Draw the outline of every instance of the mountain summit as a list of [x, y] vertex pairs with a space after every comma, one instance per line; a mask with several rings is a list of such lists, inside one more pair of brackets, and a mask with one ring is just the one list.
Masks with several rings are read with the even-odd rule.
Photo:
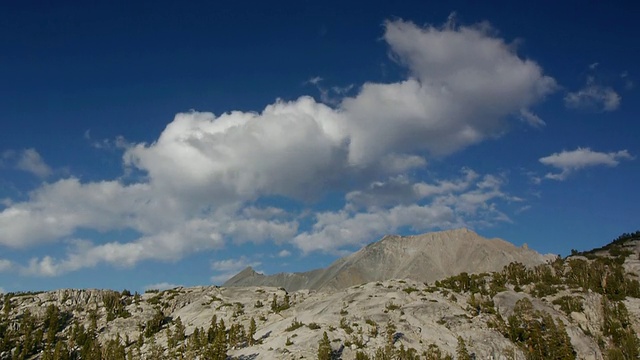
[[367, 282], [395, 279], [411, 279], [424, 282], [430, 282], [463, 272], [476, 273], [498, 271], [511, 262], [518, 262], [530, 266], [541, 264], [553, 257], [549, 255], [543, 255], [525, 246], [519, 247], [500, 239], [487, 239], [468, 229], [458, 229], [411, 236], [388, 235], [377, 241], [346, 257], [339, 259], [326, 268], [300, 273], [283, 273], [266, 276], [258, 273], [248, 267], [223, 284], [227, 287], [260, 286], [270, 286], [283, 287], [289, 291], [294, 291], [302, 289], [325, 290], [341, 289]]

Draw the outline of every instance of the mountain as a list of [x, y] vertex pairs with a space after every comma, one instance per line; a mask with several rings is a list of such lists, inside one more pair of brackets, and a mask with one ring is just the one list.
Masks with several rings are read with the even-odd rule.
[[[486, 240], [465, 229], [411, 237], [387, 237], [334, 264], [335, 273], [327, 269], [305, 275], [327, 284], [322, 291], [304, 290], [288, 292], [281, 288], [264, 286], [244, 287], [202, 286], [132, 294], [128, 291], [63, 289], [49, 292], [8, 293], [0, 298], [0, 360], [19, 359], [47, 360], [90, 359], [108, 360], [217, 359], [251, 360], [288, 359], [462, 359], [640, 359], [640, 281], [640, 232], [625, 234], [604, 247], [541, 263], [544, 257], [525, 248], [517, 248], [500, 240]], [[441, 261], [433, 269], [455, 259], [450, 265], [459, 269], [469, 266], [497, 266], [492, 259], [510, 256], [517, 260], [529, 253], [538, 265], [528, 268], [521, 262], [512, 262], [497, 271], [472, 274], [464, 272], [428, 283], [407, 278], [374, 281], [330, 291], [355, 275], [344, 276], [333, 283], [326, 278], [378, 260], [385, 266], [373, 275], [393, 277], [416, 270], [416, 258], [426, 257], [426, 251], [437, 251]], [[481, 251], [506, 252], [499, 256], [475, 257]], [[470, 249], [445, 246], [437, 241], [466, 244]], [[264, 278], [248, 268], [241, 276]], [[302, 278], [304, 274], [290, 275], [281, 274], [281, 278]], [[407, 259], [403, 265], [396, 258]]]
[[338, 290], [363, 283], [393, 279], [411, 279], [424, 282], [431, 282], [463, 272], [476, 273], [498, 271], [511, 262], [519, 262], [528, 266], [534, 266], [551, 260], [556, 256], [542, 255], [526, 247], [517, 247], [510, 243], [500, 239], [485, 239], [469, 229], [458, 229], [411, 236], [401, 236], [391, 235], [371, 244], [352, 254], [336, 261], [327, 268], [300, 273], [282, 273], [268, 276], [257, 273], [249, 267], [240, 272], [222, 285], [226, 287], [257, 286], [267, 286], [282, 287], [289, 291], [304, 289], [321, 290]]
[[[624, 235], [605, 247], [585, 252], [577, 252], [565, 259], [557, 257], [551, 262], [529, 267], [513, 262], [494, 272], [470, 274], [465, 272], [425, 284], [422, 280], [398, 279], [375, 281], [330, 291], [331, 282], [324, 280], [331, 272], [315, 276], [328, 284], [322, 291], [304, 290], [289, 292], [277, 287], [230, 287], [202, 286], [132, 294], [128, 291], [63, 289], [49, 292], [8, 293], [0, 298], [0, 359], [62, 360], [225, 359], [247, 360], [272, 359], [454, 359], [640, 359], [640, 281], [640, 232]], [[482, 239], [470, 232], [459, 230], [406, 238], [388, 237], [334, 264], [341, 271], [362, 263], [363, 259], [388, 259], [399, 249], [408, 250], [394, 256], [407, 258], [406, 269], [412, 269], [416, 254], [408, 252], [426, 239], [439, 247], [435, 239], [465, 242], [473, 249], [439, 253], [443, 262], [458, 258], [473, 263], [472, 253], [482, 250], [511, 253], [513, 246], [500, 241]], [[400, 267], [379, 272], [391, 276], [410, 271]], [[242, 275], [247, 278], [255, 277], [255, 272], [248, 268]], [[538, 263], [541, 255], [532, 253]]]

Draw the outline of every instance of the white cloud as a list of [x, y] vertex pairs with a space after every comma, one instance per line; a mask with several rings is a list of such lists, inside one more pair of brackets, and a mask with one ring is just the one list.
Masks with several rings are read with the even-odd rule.
[[610, 87], [603, 86], [596, 84], [593, 77], [588, 77], [585, 87], [577, 91], [567, 93], [564, 99], [565, 104], [568, 108], [585, 109], [595, 109], [605, 111], [613, 111], [619, 108], [621, 101], [621, 97], [615, 90]]
[[547, 156], [539, 159], [541, 163], [561, 170], [561, 173], [547, 173], [544, 178], [556, 180], [565, 180], [571, 173], [584, 168], [596, 166], [605, 166], [614, 167], [618, 165], [621, 160], [630, 160], [634, 158], [627, 150], [623, 150], [616, 152], [610, 152], [608, 153], [593, 151], [589, 148], [577, 148], [576, 150], [570, 151], [564, 151]]
[[[219, 115], [195, 111], [177, 114], [155, 142], [133, 144], [118, 140], [102, 144], [124, 148], [123, 165], [147, 175], [143, 181], [127, 184], [117, 181], [82, 182], [75, 178], [62, 179], [32, 191], [26, 201], [11, 203], [0, 212], [0, 245], [21, 249], [69, 239], [81, 228], [104, 232], [125, 230], [140, 234], [137, 239], [123, 243], [113, 239], [73, 242], [64, 257], [36, 257], [21, 269], [26, 273], [51, 276], [104, 263], [130, 267], [143, 260], [174, 261], [197, 251], [217, 249], [228, 243], [273, 241], [280, 244], [291, 239], [303, 251], [325, 250], [357, 243], [406, 226], [421, 230], [452, 227], [475, 222], [500, 221], [509, 219], [489, 204], [480, 203], [505, 196], [498, 188], [479, 187], [481, 179], [472, 171], [455, 180], [412, 183], [409, 172], [424, 168], [430, 159], [457, 152], [486, 139], [502, 135], [507, 129], [506, 122], [520, 114], [529, 114], [528, 122], [538, 127], [542, 121], [527, 109], [556, 89], [556, 84], [535, 62], [519, 57], [512, 46], [492, 34], [487, 25], [463, 27], [450, 21], [443, 27], [421, 27], [400, 20], [386, 22], [384, 37], [396, 59], [411, 71], [407, 79], [394, 83], [366, 83], [351, 96], [342, 96], [348, 89], [332, 89], [341, 99], [333, 107], [306, 96], [290, 101], [277, 100], [259, 112], [234, 111]], [[262, 197], [286, 197], [311, 205], [329, 191], [348, 192], [346, 208], [320, 213], [312, 231], [300, 233], [296, 216], [282, 209], [255, 206]], [[317, 84], [320, 78], [309, 80]]]
[[181, 286], [181, 285], [169, 283], [167, 282], [159, 282], [161, 283], [150, 284], [143, 287], [144, 292], [145, 291], [152, 290], [159, 290], [161, 291], [176, 288]]
[[546, 124], [540, 117], [530, 111], [526, 109], [521, 109], [519, 116], [521, 117], [519, 118], [530, 125], [530, 126], [538, 128], [545, 126]]
[[229, 259], [213, 261], [211, 264], [211, 269], [219, 273], [211, 277], [212, 283], [217, 284], [221, 284], [238, 273], [239, 272], [249, 266], [254, 267], [261, 265], [261, 262], [254, 261], [254, 262], [248, 260], [245, 256], [241, 256], [240, 258], [236, 259]]
[[[439, 181], [435, 186], [422, 183], [412, 183], [403, 179], [390, 179], [389, 183], [378, 183], [369, 189], [378, 196], [379, 202], [362, 201], [362, 193], [346, 195], [348, 201], [343, 209], [316, 214], [315, 222], [311, 230], [300, 234], [293, 239], [292, 243], [304, 253], [316, 251], [338, 253], [345, 247], [360, 246], [385, 234], [393, 233], [402, 228], [409, 228], [416, 232], [463, 227], [473, 228], [490, 226], [498, 222], [511, 222], [508, 216], [498, 210], [496, 204], [497, 200], [508, 201], [520, 201], [502, 191], [503, 181], [499, 176], [487, 175], [481, 177], [471, 170], [465, 169], [461, 178], [451, 181]], [[401, 204], [403, 199], [406, 204], [396, 205], [386, 201], [383, 192], [394, 193]], [[357, 210], [363, 205], [368, 207], [366, 211]], [[368, 200], [375, 199], [375, 196], [370, 198], [363, 197]]]
[[555, 89], [555, 81], [551, 78], [544, 76], [540, 67], [532, 61], [520, 59], [502, 39], [492, 37], [486, 27], [469, 27], [421, 28], [409, 22], [395, 21], [385, 23], [385, 38], [398, 60], [410, 69], [412, 77], [404, 81], [391, 84], [365, 84], [357, 96], [344, 99], [342, 106], [351, 120], [347, 124], [350, 135], [349, 157], [350, 163], [368, 163], [388, 153], [409, 153], [425, 149], [435, 155], [445, 155], [462, 149], [490, 137], [499, 135], [504, 129], [504, 118], [530, 106]]
[[92, 138], [90, 130], [86, 130], [84, 134], [84, 138], [90, 143], [92, 147], [102, 150], [108, 150], [112, 151], [117, 150], [124, 150], [128, 148], [133, 145], [126, 140], [123, 136], [119, 135], [114, 138], [116, 139], [106, 139], [96, 140]]
[[2, 158], [9, 161], [14, 164], [15, 168], [32, 174], [42, 179], [49, 177], [53, 172], [49, 165], [47, 165], [39, 153], [34, 148], [30, 148], [19, 151], [11, 150], [7, 150], [2, 153]]
[[50, 167], [46, 164], [38, 152], [35, 149], [31, 148], [22, 151], [19, 155], [17, 165], [18, 169], [31, 173], [41, 178], [45, 178], [51, 175], [52, 171]]
[[3, 289], [5, 288], [0, 287], [0, 294], [3, 294], [7, 292]]
[[5, 272], [12, 270], [14, 266], [13, 262], [7, 259], [0, 259], [0, 273]]
[[282, 258], [291, 256], [291, 252], [285, 249], [283, 249], [278, 253], [278, 257]]

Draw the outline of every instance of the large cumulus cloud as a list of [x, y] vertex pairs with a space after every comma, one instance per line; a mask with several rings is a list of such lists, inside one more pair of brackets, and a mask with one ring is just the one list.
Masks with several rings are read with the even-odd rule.
[[[228, 242], [290, 241], [304, 252], [337, 250], [348, 244], [359, 244], [369, 237], [408, 226], [415, 229], [458, 226], [478, 221], [507, 219], [488, 200], [506, 197], [496, 179], [467, 172], [458, 179], [431, 184], [406, 180], [406, 184], [391, 183], [407, 177], [409, 170], [426, 166], [430, 158], [445, 156], [505, 132], [508, 120], [518, 118], [523, 112], [535, 116], [529, 108], [555, 89], [555, 82], [533, 61], [519, 57], [514, 47], [495, 35], [488, 25], [466, 26], [420, 27], [410, 22], [399, 20], [385, 23], [384, 37], [394, 58], [407, 69], [407, 77], [395, 83], [364, 83], [356, 94], [329, 106], [305, 95], [292, 101], [277, 100], [259, 112], [230, 112], [219, 115], [195, 111], [178, 114], [154, 142], [128, 145], [123, 158], [124, 165], [146, 174], [146, 180], [127, 185], [115, 180], [85, 183], [73, 178], [60, 180], [32, 191], [28, 200], [7, 206], [0, 214], [0, 245], [24, 248], [73, 236], [78, 229], [88, 228], [103, 231], [128, 228], [140, 234], [137, 240], [122, 243], [116, 240], [99, 244], [84, 240], [69, 248], [67, 259], [35, 258], [25, 268], [26, 272], [53, 275], [105, 262], [129, 266], [146, 259], [175, 259], [201, 249], [215, 249]], [[256, 207], [256, 201], [266, 196], [281, 196], [302, 201], [312, 209], [314, 202], [330, 191], [345, 193], [345, 208], [317, 214], [314, 227], [301, 232], [296, 215], [284, 209]], [[373, 205], [371, 186], [377, 181], [385, 187], [396, 187], [404, 192]], [[365, 223], [378, 226], [361, 227]]]

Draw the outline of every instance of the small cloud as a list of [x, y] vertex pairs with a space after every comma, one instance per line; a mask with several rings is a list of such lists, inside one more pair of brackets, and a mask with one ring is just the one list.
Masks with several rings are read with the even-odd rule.
[[572, 151], [564, 151], [547, 156], [539, 159], [542, 164], [554, 167], [562, 171], [559, 173], [547, 173], [544, 178], [561, 181], [565, 180], [571, 173], [584, 168], [596, 166], [605, 166], [614, 167], [618, 165], [621, 160], [631, 160], [635, 158], [626, 150], [606, 153], [593, 151], [589, 148], [579, 148]]
[[595, 62], [589, 65], [589, 70], [595, 74], [587, 76], [587, 81], [583, 88], [579, 90], [567, 93], [564, 98], [564, 103], [566, 107], [574, 109], [606, 111], [613, 111], [619, 109], [622, 98], [612, 87], [602, 85], [596, 78], [595, 71], [599, 64]]
[[620, 78], [623, 80], [624, 84], [626, 90], [630, 90], [634, 88], [635, 84], [629, 77], [629, 75], [628, 71], [625, 71], [620, 74]]
[[602, 111], [613, 111], [619, 108], [621, 100], [621, 96], [609, 87], [603, 87], [592, 85], [584, 88], [576, 92], [570, 92], [565, 97], [565, 105], [569, 108], [582, 109], [597, 108], [602, 107]]
[[523, 206], [516, 210], [516, 214], [518, 214], [522, 213], [531, 209], [533, 207], [530, 205], [526, 205], [524, 206]]
[[520, 112], [519, 116], [520, 120], [521, 120], [527, 123], [531, 126], [536, 128], [540, 128], [545, 126], [546, 124], [540, 117], [526, 109], [521, 109]]
[[101, 150], [107, 150], [111, 151], [118, 150], [127, 150], [135, 145], [129, 142], [121, 135], [116, 136], [114, 139], [105, 139], [97, 140], [92, 138], [91, 135], [90, 130], [86, 130], [83, 135], [84, 139], [88, 141], [93, 148]]
[[143, 287], [144, 291], [153, 290], [161, 290], [159, 291], [176, 288], [182, 286], [176, 284], [165, 282], [159, 282], [161, 283], [150, 284]]
[[317, 86], [322, 80], [323, 82], [323, 78], [319, 76], [316, 76], [309, 79], [304, 83], [306, 84], [310, 84], [315, 85]]
[[245, 256], [241, 256], [240, 258], [236, 259], [228, 259], [211, 262], [211, 269], [218, 272], [218, 274], [214, 275], [210, 278], [211, 282], [215, 284], [221, 284], [228, 280], [239, 272], [249, 266], [254, 267], [261, 265], [261, 262], [254, 261], [254, 262], [249, 261]]
[[34, 148], [30, 148], [21, 151], [9, 150], [2, 152], [2, 158], [6, 161], [15, 162], [15, 168], [32, 174], [43, 179], [51, 175], [53, 171], [44, 161], [39, 153]]
[[0, 287], [0, 294], [3, 294], [7, 292], [3, 289], [5, 288]]
[[339, 86], [333, 86], [329, 88], [324, 87], [320, 85], [320, 82], [324, 81], [323, 77], [317, 76], [309, 79], [302, 84], [310, 84], [316, 87], [316, 88], [320, 93], [320, 99], [323, 103], [333, 105], [339, 105], [342, 99], [354, 88], [353, 83], [343, 87]]
[[278, 257], [282, 258], [287, 257], [291, 255], [291, 252], [285, 249], [284, 249], [278, 253]]
[[13, 262], [9, 260], [5, 259], [0, 259], [0, 273], [9, 271], [13, 269]]
[[354, 87], [353, 83], [348, 85], [343, 87], [335, 86], [334, 86], [330, 89], [335, 93], [339, 95], [343, 95], [347, 93], [353, 89]]

